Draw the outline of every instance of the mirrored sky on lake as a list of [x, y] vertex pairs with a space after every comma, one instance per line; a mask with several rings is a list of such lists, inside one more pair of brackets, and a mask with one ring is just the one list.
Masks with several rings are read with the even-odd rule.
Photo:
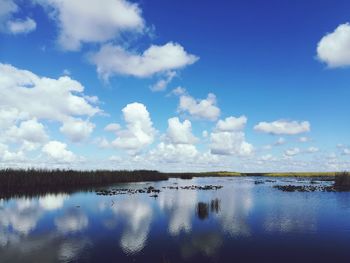
[[[279, 179], [256, 184], [254, 178], [205, 178], [192, 180], [172, 179], [162, 182], [138, 183], [112, 186], [112, 188], [140, 189], [151, 186], [161, 190], [157, 198], [145, 193], [100, 196], [93, 192], [83, 192], [70, 195], [64, 194], [55, 195], [51, 194], [34, 198], [16, 198], [0, 201], [0, 258], [6, 262], [93, 262], [110, 261], [135, 262], [232, 262], [232, 258], [256, 262], [263, 260], [294, 262], [328, 261], [346, 262], [350, 255], [347, 245], [350, 241], [350, 195], [346, 193], [318, 192], [283, 192], [273, 188], [273, 184], [308, 184], [294, 179]], [[199, 190], [181, 189], [181, 186], [222, 185], [220, 190]], [[165, 188], [170, 187], [179, 187], [180, 190]], [[326, 185], [330, 182], [318, 182]]]

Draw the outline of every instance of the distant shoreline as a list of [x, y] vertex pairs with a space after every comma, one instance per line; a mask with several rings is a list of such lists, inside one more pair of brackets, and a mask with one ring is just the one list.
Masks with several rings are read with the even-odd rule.
[[92, 190], [98, 187], [103, 187], [119, 183], [143, 182], [167, 180], [170, 178], [190, 179], [194, 177], [239, 177], [244, 176], [281, 177], [303, 177], [318, 178], [321, 180], [334, 180], [336, 176], [342, 174], [341, 172], [305, 172], [297, 173], [293, 172], [279, 173], [244, 173], [223, 171], [213, 172], [181, 173], [167, 173], [149, 170], [121, 171], [103, 170], [89, 171], [67, 170], [50, 170], [30, 169], [26, 170], [22, 169], [2, 169], [0, 172], [0, 198], [9, 198], [17, 196], [31, 196], [40, 195], [48, 193], [59, 193], [63, 192], [68, 193], [84, 190]]

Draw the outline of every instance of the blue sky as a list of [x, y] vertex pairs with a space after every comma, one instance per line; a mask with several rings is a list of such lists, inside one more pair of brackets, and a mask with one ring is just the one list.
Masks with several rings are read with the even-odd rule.
[[153, 169], [172, 171], [230, 170], [241, 171], [329, 171], [350, 169], [349, 114], [348, 99], [350, 95], [350, 26], [349, 1], [203, 1], [143, 1], [109, 0], [98, 1], [38, 0], [26, 1], [0, 0], [0, 166], [5, 167], [52, 167], [86, 169]]

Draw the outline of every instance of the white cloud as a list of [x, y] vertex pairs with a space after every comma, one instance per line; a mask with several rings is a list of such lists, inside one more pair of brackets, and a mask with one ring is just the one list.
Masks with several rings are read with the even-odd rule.
[[18, 120], [22, 120], [26, 118], [26, 114], [24, 113], [20, 113], [18, 109], [14, 108], [6, 107], [0, 107], [0, 129], [4, 130], [15, 124]]
[[[55, 79], [40, 77], [29, 71], [18, 69], [10, 65], [4, 64], [0, 64], [0, 111], [6, 115], [0, 117], [0, 126], [13, 124], [19, 120], [29, 120], [33, 119], [40, 120], [52, 120], [62, 123], [61, 131], [71, 137], [78, 138], [74, 133], [76, 131], [81, 132], [79, 136], [86, 137], [92, 130], [94, 125], [88, 121], [84, 121], [80, 118], [84, 116], [88, 118], [102, 112], [99, 108], [90, 104], [83, 93], [84, 87], [78, 82], [66, 76]], [[67, 127], [72, 124], [74, 127]]]
[[[0, 142], [7, 147], [3, 148], [2, 156], [3, 155], [2, 161], [8, 161], [23, 160], [25, 156], [24, 157], [24, 152], [36, 150], [41, 144], [47, 141], [48, 137], [46, 129], [42, 123], [38, 122], [36, 118], [28, 119], [27, 114], [20, 113], [17, 109], [5, 107], [3, 108], [0, 107]], [[10, 150], [9, 146], [13, 146], [11, 150]], [[16, 153], [15, 147], [18, 147]]]
[[83, 141], [89, 137], [95, 127], [93, 123], [79, 119], [75, 119], [73, 118], [64, 122], [64, 124], [60, 127], [60, 131], [66, 136], [73, 142], [79, 142]]
[[342, 150], [342, 154], [345, 155], [350, 155], [350, 148], [345, 148]]
[[171, 71], [166, 74], [165, 78], [161, 79], [154, 84], [154, 85], [150, 87], [151, 91], [156, 92], [165, 91], [167, 87], [167, 86], [172, 80], [176, 75], [176, 72], [172, 71]]
[[126, 0], [89, 0], [88, 4], [83, 0], [36, 0], [36, 2], [47, 8], [50, 15], [58, 23], [59, 33], [58, 41], [62, 48], [66, 50], [79, 50], [82, 43], [99, 43], [118, 38], [124, 32], [141, 33], [144, 29], [145, 25], [142, 17], [141, 10], [136, 3], [132, 3]]
[[70, 76], [71, 75], [71, 71], [68, 69], [64, 69], [62, 72], [63, 75]]
[[94, 139], [93, 142], [94, 143], [100, 148], [109, 148], [111, 146], [109, 141], [106, 138], [102, 137], [98, 137]]
[[331, 68], [337, 67], [348, 66], [350, 65], [350, 26], [349, 22], [344, 24], [341, 24], [331, 33], [326, 34], [319, 42], [317, 48], [317, 55], [319, 59], [327, 64]]
[[211, 153], [219, 155], [232, 155], [247, 156], [252, 154], [254, 150], [253, 146], [245, 141], [245, 136], [243, 132], [224, 132], [218, 131], [220, 132], [215, 132], [211, 133], [210, 140], [211, 141], [210, 145]]
[[171, 93], [169, 95], [173, 94], [174, 95], [178, 96], [186, 94], [186, 89], [182, 87], [179, 86], [177, 87], [171, 91]]
[[299, 148], [292, 148], [287, 150], [283, 153], [287, 156], [294, 156], [302, 152], [300, 150]]
[[279, 139], [274, 143], [274, 145], [278, 145], [277, 146], [285, 144], [286, 142], [285, 138], [281, 137], [277, 138]]
[[118, 123], [111, 123], [107, 125], [104, 129], [106, 131], [110, 132], [114, 132], [114, 133], [120, 130], [121, 127], [120, 126]]
[[261, 161], [272, 161], [276, 159], [272, 156], [274, 155], [268, 154], [264, 155], [259, 158]]
[[154, 161], [161, 163], [190, 163], [195, 162], [195, 160], [199, 155], [199, 153], [195, 146], [191, 144], [175, 144], [160, 142], [155, 149], [152, 149], [149, 153], [149, 157], [148, 155], [149, 160]]
[[220, 131], [238, 131], [243, 130], [247, 122], [247, 118], [245, 116], [241, 116], [237, 118], [232, 116], [225, 118], [225, 120], [219, 120], [216, 126], [216, 129]]
[[126, 129], [123, 129], [117, 132], [117, 137], [112, 143], [113, 147], [121, 148], [132, 152], [136, 152], [140, 150], [153, 142], [155, 133], [155, 129], [153, 128], [153, 124], [151, 120], [150, 115], [147, 109], [143, 104], [135, 102], [130, 104], [123, 108], [122, 112], [126, 123]]
[[298, 141], [302, 143], [309, 142], [310, 140], [310, 138], [308, 137], [303, 136], [299, 138], [298, 137]]
[[27, 17], [25, 20], [16, 20], [8, 21], [7, 25], [10, 32], [14, 34], [27, 33], [34, 31], [36, 28], [36, 22], [32, 19]]
[[18, 19], [14, 20], [13, 17], [16, 13], [20, 11], [20, 7], [16, 4], [14, 0], [1, 0], [0, 3], [0, 31], [7, 33], [17, 34], [22, 33], [28, 33], [35, 30], [36, 28], [36, 22], [32, 19], [28, 17], [25, 19]]
[[51, 159], [56, 162], [61, 163], [70, 163], [76, 160], [76, 157], [71, 151], [67, 150], [67, 145], [64, 143], [57, 141], [51, 141], [49, 142], [43, 146], [42, 151], [44, 153]]
[[114, 162], [120, 162], [118, 163], [122, 162], [123, 159], [119, 156], [113, 155], [109, 157], [108, 160]]
[[198, 140], [192, 133], [192, 128], [191, 123], [189, 120], [185, 120], [181, 123], [178, 117], [174, 117], [169, 119], [168, 120], [167, 139], [173, 144], [193, 144], [197, 142]]
[[0, 144], [0, 162], [5, 163], [13, 162], [15, 163], [23, 161], [25, 158], [23, 151], [14, 152], [9, 149], [8, 145], [1, 143]]
[[202, 133], [202, 137], [205, 138], [209, 137], [207, 136], [209, 135], [207, 130], [204, 130]]
[[136, 53], [132, 53], [124, 49], [123, 47], [110, 44], [104, 44], [97, 53], [91, 55], [90, 59], [92, 63], [96, 64], [98, 73], [104, 80], [115, 74], [124, 75], [128, 75], [136, 77], [149, 77], [157, 73], [162, 73], [179, 69], [192, 64], [198, 60], [198, 57], [191, 54], [188, 54], [180, 44], [170, 42], [162, 46], [152, 45], [141, 54]]
[[213, 121], [217, 120], [220, 114], [220, 110], [216, 105], [216, 97], [213, 93], [209, 93], [206, 99], [198, 100], [197, 100], [192, 97], [188, 95], [182, 95], [180, 96], [180, 100], [178, 108], [179, 112], [187, 112], [192, 116], [196, 118], [208, 120]]
[[309, 147], [306, 151], [306, 153], [315, 153], [319, 151], [319, 148], [315, 147]]
[[29, 119], [31, 120], [22, 121], [19, 126], [13, 126], [8, 129], [5, 133], [5, 136], [10, 140], [15, 141], [13, 142], [26, 141], [36, 143], [41, 143], [45, 142], [48, 138], [48, 136], [46, 133], [45, 128], [42, 123], [40, 123], [35, 119]]
[[12, 14], [17, 12], [18, 11], [18, 7], [13, 0], [4, 0], [0, 1], [0, 26], [3, 27], [4, 27], [4, 22], [11, 17]]
[[310, 131], [310, 123], [307, 121], [299, 122], [295, 121], [291, 121], [277, 120], [279, 121], [269, 122], [261, 122], [254, 126], [254, 130], [265, 133], [268, 133], [278, 135], [294, 135]]
[[215, 130], [211, 133], [210, 138], [210, 149], [212, 154], [223, 155], [230, 155], [247, 156], [252, 154], [254, 150], [253, 146], [245, 141], [245, 135], [243, 131], [247, 122], [247, 118], [245, 116], [235, 117], [232, 116], [225, 118], [225, 120], [219, 120], [216, 125]]

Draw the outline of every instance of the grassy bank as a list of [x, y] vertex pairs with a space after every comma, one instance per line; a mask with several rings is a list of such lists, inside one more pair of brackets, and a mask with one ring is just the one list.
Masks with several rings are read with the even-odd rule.
[[234, 172], [225, 171], [221, 172], [214, 172], [210, 174], [214, 175], [213, 174], [217, 176], [259, 176], [278, 177], [334, 177], [338, 175], [342, 174], [342, 172], [292, 172], [272, 173], [244, 173]]

